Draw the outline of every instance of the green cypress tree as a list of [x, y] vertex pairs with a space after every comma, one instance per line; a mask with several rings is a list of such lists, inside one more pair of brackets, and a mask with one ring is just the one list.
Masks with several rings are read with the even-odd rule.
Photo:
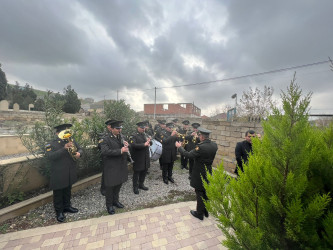
[[5, 73], [6, 72], [3, 72], [1, 68], [1, 63], [0, 65], [0, 101], [6, 99], [7, 97], [7, 88], [8, 84], [7, 79]]
[[275, 108], [271, 117], [263, 123], [264, 136], [261, 142], [257, 138], [253, 142], [253, 152], [238, 179], [236, 180], [229, 177], [223, 172], [223, 163], [208, 178], [210, 184], [205, 184], [209, 200], [206, 205], [208, 209], [219, 221], [219, 226], [227, 238], [222, 244], [231, 249], [327, 249], [333, 247], [333, 210], [332, 206], [333, 142], [333, 136], [332, 127], [323, 131], [310, 126], [308, 119], [308, 112], [311, 93], [302, 98], [302, 93], [294, 78], [289, 87], [287, 93], [282, 92], [281, 96], [283, 107], [283, 113]]

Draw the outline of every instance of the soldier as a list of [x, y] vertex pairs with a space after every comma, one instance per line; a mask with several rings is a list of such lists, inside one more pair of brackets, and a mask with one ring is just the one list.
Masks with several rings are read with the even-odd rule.
[[151, 139], [154, 135], [154, 132], [152, 126], [149, 122], [149, 120], [142, 121], [145, 123], [145, 132]]
[[162, 172], [163, 182], [168, 185], [168, 181], [174, 183], [174, 179], [172, 178], [174, 161], [176, 160], [176, 151], [175, 142], [177, 139], [177, 131], [173, 131], [172, 129], [174, 125], [173, 123], [168, 123], [166, 124], [166, 128], [162, 133], [161, 137], [162, 149], [162, 154], [160, 158], [161, 160], [162, 168]]
[[175, 127], [177, 131], [181, 130], [181, 126], [179, 126], [178, 121], [180, 121], [176, 118], [171, 121], [174, 123], [174, 127]]
[[124, 208], [124, 205], [119, 202], [119, 195], [122, 184], [127, 181], [128, 177], [128, 169], [127, 165], [128, 151], [128, 143], [121, 138], [120, 132], [122, 128], [122, 121], [110, 120], [106, 121], [107, 129], [107, 134], [99, 141], [101, 148], [101, 154], [103, 161], [104, 179], [106, 203], [106, 207], [109, 214], [114, 214], [115, 212], [114, 206], [118, 208]]
[[[103, 196], [105, 196], [105, 191], [104, 176], [104, 172], [103, 161], [101, 157], [101, 165], [102, 169], [101, 184], [100, 191]], [[109, 133], [106, 131], [103, 132], [98, 134], [99, 140], [98, 146], [97, 146], [100, 152], [101, 152], [101, 146], [100, 142], [104, 141], [102, 139]], [[112, 119], [110, 120], [109, 120], [105, 123], [107, 126], [107, 122], [117, 121]]]
[[150, 166], [149, 145], [150, 147], [150, 138], [148, 138], [144, 132], [145, 128], [145, 122], [140, 122], [136, 124], [137, 126], [137, 133], [133, 134], [130, 140], [131, 150], [131, 155], [134, 161], [133, 166], [134, 173], [133, 174], [133, 191], [135, 194], [139, 194], [139, 189], [148, 190], [148, 187], [144, 186], [144, 183], [147, 171]]
[[[188, 131], [189, 121], [187, 120], [185, 120], [181, 123], [183, 124], [183, 128], [181, 128], [178, 132], [183, 135], [184, 135], [185, 139], [185, 141], [183, 143], [184, 148], [187, 150], [188, 138], [189, 134], [188, 136], [189, 129]], [[181, 155], [181, 169], [185, 169], [188, 170], [187, 164], [188, 162], [188, 158], [184, 157], [186, 156]]]
[[[198, 129], [200, 126], [200, 124], [198, 123], [192, 123], [191, 125], [193, 130], [191, 133], [186, 136], [186, 141], [187, 139], [188, 143], [185, 147], [185, 150], [189, 152], [195, 148], [196, 146], [200, 141], [198, 137]], [[189, 179], [191, 179], [191, 176], [193, 168], [194, 163], [194, 159], [189, 158]]]
[[[155, 126], [156, 130], [154, 131], [155, 139], [161, 142], [162, 142], [162, 138], [161, 137], [162, 135], [165, 131], [166, 125], [166, 121], [164, 120], [157, 120], [159, 124], [158, 124]], [[162, 167], [161, 158], [159, 158], [160, 169], [162, 170]]]
[[200, 143], [197, 144], [196, 148], [188, 152], [182, 147], [180, 142], [176, 142], [175, 144], [181, 154], [191, 159], [194, 159], [194, 165], [191, 178], [190, 185], [195, 188], [197, 203], [196, 211], [192, 210], [190, 212], [193, 216], [203, 221], [204, 214], [207, 218], [209, 216], [204, 204], [204, 200], [208, 200], [202, 181], [202, 177], [207, 183], [206, 168], [212, 175], [212, 165], [218, 148], [216, 143], [212, 142], [209, 138], [210, 131], [204, 128], [198, 127]]
[[[77, 177], [76, 160], [82, 156], [83, 151], [75, 141], [72, 138], [64, 139], [59, 138], [59, 133], [73, 126], [70, 124], [63, 124], [55, 127], [57, 136], [53, 141], [46, 145], [46, 156], [50, 161], [51, 165], [50, 170], [50, 187], [53, 191], [53, 202], [56, 214], [56, 218], [58, 222], [65, 222], [65, 217], [64, 213], [68, 212], [71, 213], [77, 213], [78, 209], [71, 206], [71, 189], [72, 185], [77, 181]], [[76, 150], [72, 151], [76, 146]]]

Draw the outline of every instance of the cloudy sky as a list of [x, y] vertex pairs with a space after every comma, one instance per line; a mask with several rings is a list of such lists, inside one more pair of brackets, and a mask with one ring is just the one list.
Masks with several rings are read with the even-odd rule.
[[[81, 98], [91, 97], [96, 101], [107, 99], [123, 99], [138, 111], [143, 110], [143, 103], [154, 103], [154, 88], [157, 87], [157, 103], [193, 103], [202, 109], [202, 114], [209, 115], [215, 110], [236, 103], [231, 97], [235, 92], [241, 98], [243, 91], [250, 87], [263, 89], [264, 85], [274, 87], [277, 96], [287, 87], [296, 71], [297, 82], [305, 93], [312, 91], [312, 113], [333, 113], [333, 74], [327, 61], [330, 56], [333, 60], [333, 0], [281, 0], [277, 1], [257, 0], [167, 0], [70, 0], [1, 0], [0, 17], [0, 62], [9, 82], [13, 85], [17, 80], [22, 86], [27, 83], [37, 89], [61, 92], [67, 85], [71, 85]], [[257, 75], [253, 74], [276, 71], [268, 74]], [[308, 65], [288, 70], [282, 70], [303, 65]], [[190, 85], [183, 87], [173, 87], [180, 85]]]

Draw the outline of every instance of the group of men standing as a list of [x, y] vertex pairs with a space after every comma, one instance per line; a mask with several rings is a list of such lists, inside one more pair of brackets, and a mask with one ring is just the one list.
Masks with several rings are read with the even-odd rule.
[[[202, 182], [201, 176], [206, 180], [206, 168], [211, 173], [212, 169], [212, 165], [217, 149], [217, 145], [208, 138], [211, 131], [201, 127], [197, 122], [192, 124], [193, 131], [188, 130], [189, 120], [182, 121], [183, 127], [177, 127], [177, 120], [167, 123], [163, 120], [158, 120], [159, 124], [155, 128], [153, 132], [147, 121], [137, 123], [137, 131], [126, 141], [121, 133], [122, 127], [122, 121], [110, 119], [106, 121], [106, 132], [102, 134], [98, 145], [101, 155], [103, 168], [102, 177], [102, 185], [101, 190], [105, 196], [106, 208], [109, 214], [115, 214], [117, 208], [124, 208], [124, 206], [119, 200], [119, 195], [122, 184], [128, 180], [128, 161], [132, 161], [133, 165], [133, 192], [139, 195], [139, 189], [146, 191], [149, 190], [144, 184], [148, 169], [150, 166], [150, 155], [149, 148], [154, 138], [162, 144], [162, 153], [160, 159], [163, 181], [166, 185], [170, 182], [174, 183], [173, 175], [173, 166], [176, 159], [177, 149], [181, 156], [181, 160], [182, 168], [187, 169], [187, 163], [189, 161], [190, 185], [195, 188], [197, 199], [197, 210], [190, 213], [197, 218], [202, 220], [204, 215], [208, 217], [208, 213], [204, 206], [204, 202], [207, 198]], [[74, 140], [68, 141], [62, 140], [58, 137], [46, 146], [46, 156], [50, 159], [51, 165], [51, 178], [50, 183], [53, 190], [54, 207], [56, 212], [56, 219], [60, 222], [65, 222], [65, 212], [74, 213], [78, 212], [78, 209], [72, 207], [70, 202], [71, 194], [71, 187], [77, 179], [76, 174], [76, 159], [80, 158], [83, 152]], [[73, 125], [69, 124], [64, 124], [56, 127], [56, 133], [59, 134], [62, 130], [67, 129]], [[77, 150], [74, 156], [69, 154], [68, 149], [75, 144]]]

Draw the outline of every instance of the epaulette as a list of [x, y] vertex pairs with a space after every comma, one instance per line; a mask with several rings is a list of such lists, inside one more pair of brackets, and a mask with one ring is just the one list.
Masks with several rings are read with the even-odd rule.
[[199, 151], [200, 147], [199, 149], [199, 146], [196, 146], [195, 150], [198, 151]]
[[105, 140], [101, 139], [97, 142], [100, 143], [101, 143]]

